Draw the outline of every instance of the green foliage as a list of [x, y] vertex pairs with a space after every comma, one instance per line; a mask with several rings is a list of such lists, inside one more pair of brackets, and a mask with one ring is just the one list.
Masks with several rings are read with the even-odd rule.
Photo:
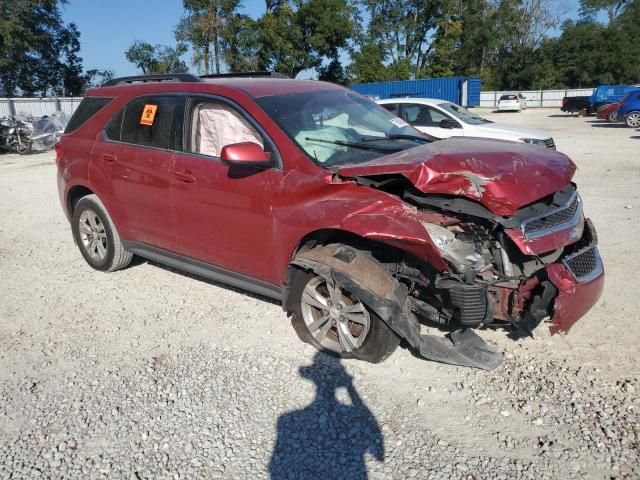
[[18, 94], [27, 96], [52, 94], [61, 95], [78, 95], [85, 89], [85, 78], [82, 67], [82, 60], [78, 55], [80, 49], [79, 32], [74, 24], [65, 25], [61, 18], [59, 5], [66, 2], [62, 0], [0, 0], [0, 95], [11, 96]]
[[188, 67], [180, 57], [186, 53], [187, 47], [183, 44], [179, 44], [174, 48], [162, 45], [152, 45], [146, 42], [136, 40], [125, 53], [127, 60], [135, 65], [145, 74], [181, 73], [188, 72]]
[[349, 40], [355, 35], [357, 12], [354, 6], [346, 0], [298, 0], [294, 2], [281, 1], [274, 5], [257, 21], [258, 39], [258, 68], [262, 70], [274, 70], [293, 77], [302, 71], [314, 67], [322, 74], [329, 67], [319, 70], [326, 58], [335, 67], [341, 49], [347, 48]]
[[193, 64], [201, 68], [205, 74], [221, 72], [223, 63], [235, 70], [249, 68], [255, 63], [255, 58], [251, 59], [252, 51], [255, 47], [255, 42], [251, 34], [254, 22], [248, 16], [238, 13], [241, 5], [240, 0], [184, 0], [185, 15], [180, 21], [176, 29], [176, 38], [180, 43], [184, 42], [190, 44], [194, 52]]

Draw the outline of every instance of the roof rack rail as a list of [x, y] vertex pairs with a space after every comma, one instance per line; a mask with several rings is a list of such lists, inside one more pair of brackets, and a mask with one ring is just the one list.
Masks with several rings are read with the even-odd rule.
[[263, 71], [255, 71], [253, 72], [236, 72], [213, 74], [202, 75], [199, 77], [204, 79], [213, 78], [231, 78], [235, 77], [254, 78], [260, 78], [265, 77], [285, 79], [291, 78], [283, 74], [277, 72]]
[[167, 74], [157, 74], [145, 75], [131, 76], [115, 78], [104, 83], [102, 87], [114, 86], [119, 85], [137, 83], [172, 81], [183, 82], [202, 82], [201, 78], [195, 75], [186, 73], [171, 73]]

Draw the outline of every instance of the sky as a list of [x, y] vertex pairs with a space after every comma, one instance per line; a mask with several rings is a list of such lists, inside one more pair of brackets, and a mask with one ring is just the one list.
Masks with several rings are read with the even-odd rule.
[[[72, 22], [76, 24], [81, 34], [81, 54], [85, 70], [96, 69], [113, 69], [117, 77], [139, 73], [133, 64], [127, 62], [124, 53], [135, 40], [142, 40], [152, 44], [175, 45], [174, 32], [175, 27], [183, 13], [182, 0], [111, 0], [105, 3], [94, 0], [69, 0], [68, 4], [62, 6], [63, 19], [68, 23]], [[243, 0], [243, 12], [254, 18], [261, 16], [265, 9], [265, 0]], [[579, 0], [564, 0], [564, 6], [568, 17], [576, 17]], [[184, 58], [190, 65], [190, 58]]]

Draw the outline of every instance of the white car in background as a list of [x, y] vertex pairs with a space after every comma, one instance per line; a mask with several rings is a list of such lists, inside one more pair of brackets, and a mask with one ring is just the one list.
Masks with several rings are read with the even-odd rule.
[[492, 122], [460, 106], [450, 102], [438, 99], [416, 98], [396, 98], [376, 101], [382, 106], [419, 130], [432, 136], [441, 139], [457, 136], [491, 138], [540, 145], [548, 148], [555, 149], [554, 140], [546, 133], [523, 126]]
[[526, 99], [521, 93], [516, 94], [508, 94], [502, 95], [498, 101], [497, 106], [497, 111], [514, 111], [521, 112], [522, 110], [527, 108]]

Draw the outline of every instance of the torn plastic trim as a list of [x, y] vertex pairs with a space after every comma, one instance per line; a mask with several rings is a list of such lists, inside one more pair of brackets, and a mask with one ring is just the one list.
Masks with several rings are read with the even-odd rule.
[[[342, 245], [333, 244], [305, 251], [291, 262], [289, 268], [299, 268], [316, 273], [329, 281], [335, 282], [357, 297], [374, 312], [398, 335], [425, 359], [443, 363], [489, 370], [495, 369], [502, 361], [502, 354], [495, 351], [470, 329], [457, 330], [444, 337], [438, 337], [431, 335], [421, 335], [419, 322], [411, 311], [407, 288], [398, 281], [367, 253]], [[287, 311], [291, 311], [290, 298], [286, 298], [284, 306]], [[348, 271], [358, 259], [358, 270]], [[345, 262], [340, 258], [351, 259]]]

